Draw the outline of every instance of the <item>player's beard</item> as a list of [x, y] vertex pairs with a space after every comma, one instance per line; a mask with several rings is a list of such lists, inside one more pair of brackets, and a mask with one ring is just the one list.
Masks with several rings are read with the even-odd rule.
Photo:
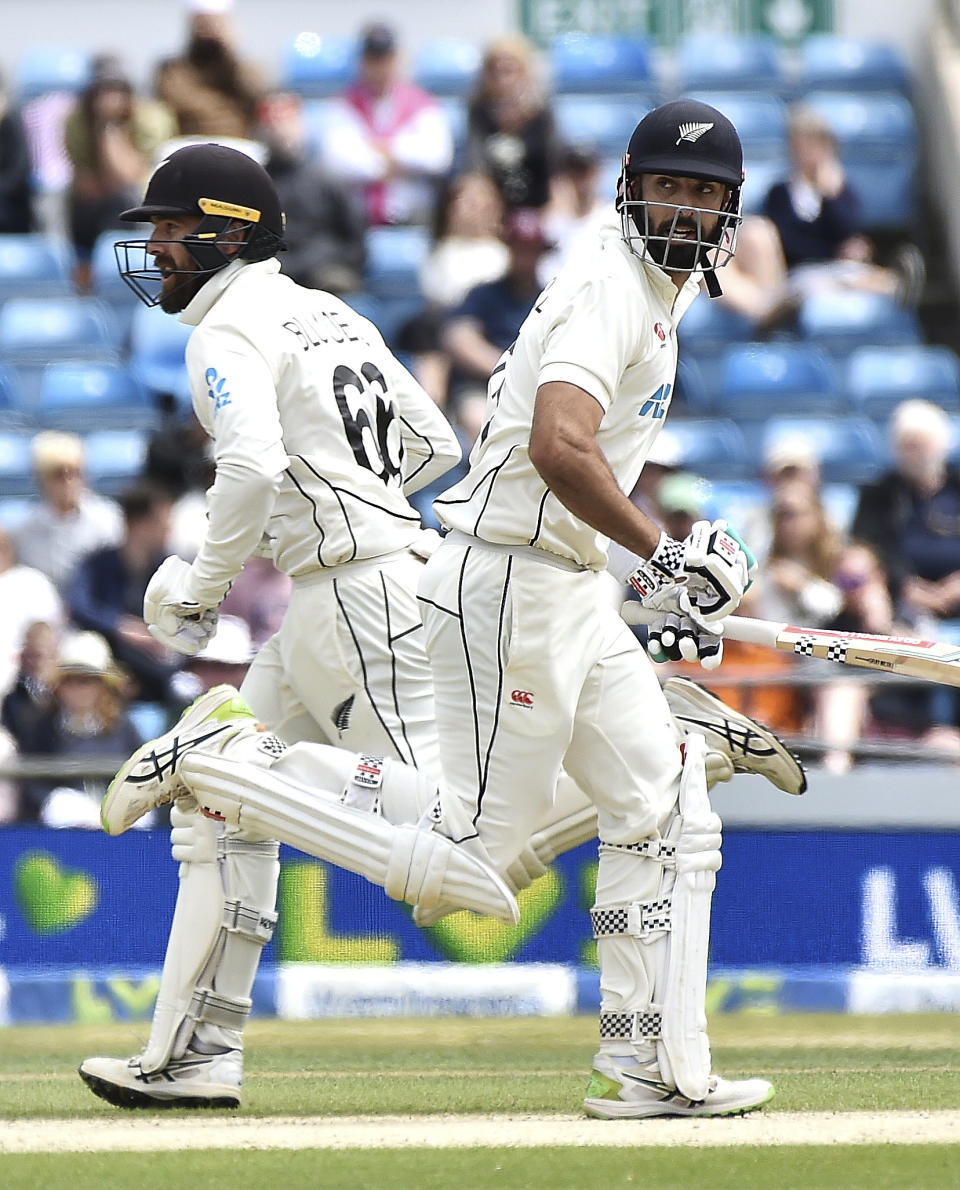
[[[695, 220], [682, 219], [675, 222], [672, 217], [661, 222], [655, 229], [647, 244], [650, 255], [661, 267], [673, 272], [691, 272], [700, 266], [701, 257], [700, 230]], [[689, 240], [678, 238], [676, 232], [690, 230], [696, 238]]]
[[197, 293], [203, 284], [208, 278], [208, 274], [200, 273], [178, 273], [173, 276], [173, 283], [170, 289], [162, 292], [159, 303], [161, 309], [166, 313], [174, 314], [182, 312]]

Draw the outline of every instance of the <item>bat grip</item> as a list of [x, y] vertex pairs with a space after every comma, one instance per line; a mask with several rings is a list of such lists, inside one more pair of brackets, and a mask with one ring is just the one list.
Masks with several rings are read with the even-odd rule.
[[[779, 634], [788, 626], [786, 624], [739, 616], [728, 616], [722, 620], [724, 639], [776, 648]], [[661, 618], [665, 613], [646, 608], [634, 601], [627, 601], [620, 612], [627, 623], [632, 625], [649, 624]]]

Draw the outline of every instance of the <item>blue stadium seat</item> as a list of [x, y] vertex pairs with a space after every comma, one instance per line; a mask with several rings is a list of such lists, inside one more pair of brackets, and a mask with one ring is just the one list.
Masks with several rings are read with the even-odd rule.
[[75, 293], [71, 275], [71, 253], [67, 243], [41, 233], [0, 235], [0, 301], [12, 296], [66, 296]]
[[712, 412], [712, 400], [705, 385], [701, 369], [697, 361], [687, 355], [683, 355], [678, 360], [675, 389], [670, 410], [679, 412], [683, 415], [701, 416]]
[[832, 413], [842, 407], [844, 398], [837, 369], [829, 357], [811, 343], [756, 342], [730, 345], [722, 355], [714, 411], [720, 416], [738, 419], [765, 418], [789, 410], [795, 413]]
[[366, 266], [366, 286], [375, 297], [401, 296], [408, 297], [420, 293], [419, 270], [430, 249], [430, 237], [428, 229], [418, 226], [375, 226], [368, 229], [366, 236], [367, 261]]
[[0, 496], [29, 496], [35, 493], [35, 484], [32, 467], [31, 445], [33, 436], [30, 431], [6, 428], [0, 429]]
[[129, 364], [134, 374], [152, 394], [172, 397], [177, 405], [189, 409], [191, 402], [190, 386], [184, 355], [186, 345], [193, 328], [183, 324], [178, 319], [166, 314], [158, 307], [147, 307], [139, 304], [133, 314], [130, 330]]
[[14, 76], [14, 89], [18, 99], [22, 102], [50, 92], [63, 91], [78, 93], [86, 86], [90, 76], [90, 60], [88, 54], [74, 47], [49, 45], [28, 46], [21, 51]]
[[896, 90], [909, 98], [911, 90], [910, 67], [900, 48], [892, 44], [830, 33], [809, 35], [799, 46], [798, 63], [798, 89], [801, 94], [818, 90], [887, 91]]
[[786, 96], [790, 88], [779, 43], [773, 37], [763, 34], [690, 33], [681, 40], [676, 53], [676, 82], [678, 91], [682, 94], [700, 90], [725, 90], [767, 92]]
[[105, 429], [91, 432], [84, 437], [87, 477], [92, 488], [104, 494], [115, 496], [142, 476], [146, 460], [149, 435], [147, 431], [140, 429]]
[[25, 297], [8, 299], [0, 309], [0, 357], [13, 365], [46, 363], [56, 359], [117, 359], [120, 338], [116, 322], [109, 307], [97, 298], [72, 296], [57, 298]]
[[114, 246], [117, 241], [144, 237], [142, 233], [131, 227], [126, 230], [108, 230], [100, 234], [95, 241], [91, 259], [91, 286], [94, 294], [109, 305], [115, 318], [122, 341], [127, 344], [134, 312], [140, 305], [138, 298], [120, 276]]
[[626, 150], [633, 130], [651, 108], [650, 104], [632, 97], [571, 94], [560, 94], [553, 100], [553, 108], [559, 134], [562, 141], [567, 144], [585, 145], [593, 148], [602, 156], [614, 156], [621, 159]]
[[151, 701], [134, 701], [128, 708], [128, 714], [143, 742], [151, 740], [164, 733], [170, 724], [170, 711], [164, 703]]
[[18, 495], [0, 495], [0, 527], [9, 532], [13, 532], [19, 529], [33, 509], [34, 505], [34, 497], [26, 494]]
[[650, 99], [650, 107], [656, 102], [659, 88], [654, 72], [651, 41], [645, 37], [612, 34], [606, 35], [568, 34], [556, 38], [548, 48], [547, 55], [552, 88], [555, 95], [567, 93], [606, 93], [642, 95]]
[[955, 353], [947, 347], [922, 344], [913, 346], [874, 346], [858, 348], [852, 352], [845, 365], [845, 388], [856, 411], [875, 418], [887, 416], [898, 403], [909, 398], [920, 397], [931, 401], [952, 412], [960, 412], [960, 361]]
[[[718, 378], [719, 360], [725, 350], [731, 343], [752, 341], [755, 337], [753, 324], [742, 315], [704, 296], [699, 296], [684, 315], [677, 329], [678, 341], [681, 355], [692, 359], [698, 364], [708, 391], [715, 387]], [[722, 286], [722, 269], [718, 275]]]
[[744, 212], [751, 213], [758, 212], [771, 185], [789, 174], [790, 167], [787, 143], [787, 109], [785, 101], [776, 94], [733, 92], [699, 91], [690, 96], [714, 106], [730, 119], [737, 129], [743, 146], [745, 178], [743, 188]]
[[99, 428], [122, 428], [155, 427], [161, 418], [151, 393], [128, 367], [118, 364], [94, 362], [63, 362], [49, 364], [43, 371], [36, 414], [38, 421], [45, 426], [66, 428], [84, 432], [95, 426]]
[[868, 229], [901, 228], [909, 225], [916, 219], [916, 189], [919, 137], [915, 117], [910, 102], [901, 95], [891, 92], [858, 93], [835, 91], [816, 91], [806, 95], [803, 101], [821, 114], [837, 138], [840, 155], [851, 183], [860, 199], [864, 222]]
[[418, 84], [437, 97], [465, 97], [473, 88], [481, 63], [481, 49], [475, 40], [464, 38], [433, 38], [422, 43], [415, 54], [413, 64], [413, 78]]
[[5, 428], [16, 428], [27, 427], [33, 423], [29, 407], [25, 401], [18, 373], [12, 368], [0, 363], [0, 418]]
[[748, 443], [753, 449], [754, 459], [765, 458], [777, 441], [800, 437], [809, 444], [818, 460], [822, 479], [826, 483], [862, 484], [876, 479], [889, 464], [889, 454], [882, 434], [875, 424], [867, 418], [851, 416], [798, 417], [784, 416], [772, 418], [756, 427], [756, 438], [750, 434]]
[[306, 97], [319, 97], [337, 94], [350, 84], [355, 75], [358, 50], [358, 38], [348, 35], [322, 35], [311, 32], [301, 32], [286, 50], [281, 71], [281, 88], [299, 93]]
[[306, 98], [303, 103], [303, 116], [306, 144], [310, 154], [318, 155], [324, 139], [324, 129], [331, 108], [336, 105], [337, 101], [334, 97]]
[[744, 437], [737, 425], [728, 419], [714, 418], [696, 418], [690, 419], [674, 418], [666, 422], [661, 431], [655, 447], [658, 458], [685, 471], [711, 479], [738, 479], [749, 475], [750, 458]]
[[796, 317], [800, 337], [835, 356], [840, 356], [859, 346], [878, 345], [918, 345], [924, 339], [915, 311], [903, 308], [893, 296], [856, 290], [837, 290], [810, 294], [803, 300]]
[[770, 490], [761, 479], [749, 478], [733, 480], [714, 479], [708, 482], [704, 511], [711, 519], [724, 518], [733, 528], [741, 530], [769, 504]]

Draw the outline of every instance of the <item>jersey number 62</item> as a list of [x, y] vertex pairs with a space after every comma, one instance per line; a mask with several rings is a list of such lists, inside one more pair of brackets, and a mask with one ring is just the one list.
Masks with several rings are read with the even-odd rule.
[[387, 485], [401, 485], [402, 479], [403, 443], [396, 411], [384, 376], [374, 364], [367, 362], [361, 366], [359, 375], [343, 364], [335, 369], [333, 377], [334, 395], [342, 417], [348, 442], [358, 464], [370, 470]]

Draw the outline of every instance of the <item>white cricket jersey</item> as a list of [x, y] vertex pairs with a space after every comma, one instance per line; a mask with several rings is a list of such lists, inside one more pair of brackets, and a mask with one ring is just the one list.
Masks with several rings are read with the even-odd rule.
[[192, 570], [198, 599], [216, 604], [266, 531], [277, 567], [293, 577], [356, 560], [378, 557], [408, 546], [420, 531], [420, 517], [405, 496], [442, 474], [460, 458], [459, 442], [445, 417], [415, 379], [391, 354], [375, 326], [334, 295], [301, 287], [279, 272], [278, 260], [247, 264], [235, 262], [210, 279], [187, 306], [180, 320], [196, 326], [185, 350], [195, 413], [213, 441], [218, 476], [208, 494], [208, 530]]
[[434, 501], [442, 525], [499, 544], [533, 546], [569, 558], [584, 568], [604, 569], [608, 539], [571, 513], [548, 488], [529, 459], [528, 448], [537, 390], [548, 381], [571, 382], [595, 398], [604, 411], [596, 439], [624, 494], [632, 492], [645, 459], [662, 426], [672, 397], [677, 361], [676, 324], [698, 293], [699, 273], [690, 278], [679, 293], [665, 272], [637, 258], [623, 241], [619, 224], [602, 228], [593, 251], [578, 253], [541, 293], [512, 346], [503, 354], [489, 382], [484, 427], [471, 453], [469, 473]]

